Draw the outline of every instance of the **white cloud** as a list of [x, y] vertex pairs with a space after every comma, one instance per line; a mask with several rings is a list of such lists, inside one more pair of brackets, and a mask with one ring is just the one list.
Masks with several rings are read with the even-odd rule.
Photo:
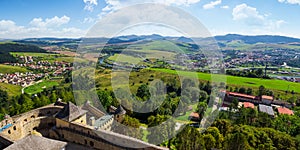
[[35, 27], [46, 27], [44, 28], [51, 27], [58, 27], [64, 24], [65, 24], [69, 23], [70, 19], [70, 17], [66, 16], [58, 17], [56, 16], [52, 18], [47, 18], [44, 20], [41, 18], [35, 18], [30, 22], [30, 26], [31, 25]]
[[264, 23], [265, 19], [263, 15], [259, 14], [259, 13], [256, 8], [248, 6], [247, 4], [241, 4], [239, 5], [238, 5], [234, 8], [232, 13], [233, 17], [234, 20], [239, 21], [245, 21], [247, 24], [252, 25], [262, 25]]
[[296, 4], [300, 5], [300, 0], [278, 0], [278, 2], [283, 3], [292, 4]]
[[79, 37], [83, 37], [86, 33], [86, 31], [76, 28], [72, 27], [64, 28], [59, 28], [62, 24], [67, 24], [71, 18], [64, 16], [60, 18], [58, 17], [54, 17], [49, 19], [35, 18], [27, 25], [29, 26], [18, 26], [14, 21], [10, 20], [0, 20], [0, 38], [4, 38], [5, 39], [7, 38], [16, 39], [34, 37], [75, 37], [73, 38]]
[[272, 20], [268, 18], [271, 15], [267, 14], [263, 14], [265, 15], [260, 14], [258, 10], [256, 8], [249, 6], [246, 4], [240, 4], [235, 7], [232, 12], [233, 18], [233, 20], [238, 21], [240, 21], [247, 24], [248, 25], [254, 27], [253, 29], [266, 30], [272, 30], [280, 28], [282, 25], [286, 23], [284, 20]]
[[16, 32], [21, 30], [25, 27], [21, 26], [17, 26], [14, 21], [8, 20], [0, 20], [0, 33], [3, 33]]
[[91, 17], [88, 17], [84, 18], [84, 19], [82, 23], [94, 23], [95, 21], [95, 19]]
[[86, 10], [91, 12], [95, 9], [93, 8], [98, 5], [98, 4], [97, 0], [83, 0], [83, 1], [85, 4], [84, 10]]
[[229, 9], [229, 6], [227, 5], [223, 5], [225, 6], [221, 6], [221, 8], [225, 9]]
[[216, 7], [214, 6], [220, 5], [222, 2], [222, 0], [217, 0], [215, 1], [211, 1], [210, 3], [203, 5], [203, 9], [212, 9]]
[[[113, 11], [118, 9], [124, 7], [135, 4], [138, 4], [142, 2], [138, 0], [105, 0], [105, 3], [108, 5], [102, 9], [102, 11], [107, 12]], [[143, 0], [142, 3], [156, 3], [168, 5], [184, 6], [188, 6], [200, 2], [200, 0]]]

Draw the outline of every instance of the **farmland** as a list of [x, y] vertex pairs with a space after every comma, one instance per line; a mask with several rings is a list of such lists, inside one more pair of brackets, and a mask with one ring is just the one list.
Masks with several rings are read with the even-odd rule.
[[[268, 79], [250, 78], [233, 76], [217, 75], [213, 75], [216, 77], [216, 81], [217, 83], [219, 78], [220, 79], [226, 78], [227, 80], [227, 84], [230, 85], [237, 86], [241, 86], [248, 87], [257, 88], [261, 85], [265, 86], [267, 89], [284, 91], [288, 89], [289, 86], [289, 90], [293, 90], [298, 93], [300, 93], [300, 84], [298, 83], [290, 82], [282, 80]], [[182, 75], [189, 76], [190, 74], [190, 72], [184, 71], [178, 71], [167, 69], [151, 69], [153, 70], [161, 72], [163, 72], [171, 74], [177, 74], [177, 72], [181, 74]], [[211, 80], [211, 74], [201, 73], [197, 73], [199, 79], [202, 80], [206, 81]]]
[[14, 66], [12, 66], [0, 64], [0, 73], [5, 74], [9, 73], [7, 74], [9, 74], [17, 72], [22, 73], [28, 72], [30, 71], [25, 68]]
[[47, 61], [51, 62], [60, 61], [69, 62], [73, 62], [74, 58], [75, 57], [68, 56], [61, 54], [44, 53], [28, 53], [12, 52], [14, 53], [10, 53], [14, 56], [18, 55], [21, 56], [29, 56], [36, 57], [38, 61], [39, 60]]
[[1, 90], [7, 91], [9, 96], [16, 96], [20, 94], [21, 92], [21, 86], [14, 85], [5, 83], [0, 83], [0, 86]]

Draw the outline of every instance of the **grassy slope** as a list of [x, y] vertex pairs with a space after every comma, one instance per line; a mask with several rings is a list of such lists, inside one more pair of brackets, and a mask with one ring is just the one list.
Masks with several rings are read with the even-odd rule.
[[7, 91], [9, 96], [16, 96], [21, 94], [21, 86], [13, 85], [12, 84], [0, 83], [0, 87], [2, 91], [3, 90]]
[[35, 94], [43, 91], [44, 88], [47, 88], [59, 85], [60, 84], [56, 81], [45, 81], [38, 83], [31, 86], [25, 88], [24, 91], [25, 93], [30, 94]]
[[15, 52], [10, 53], [14, 56], [17, 55], [26, 56], [30, 56], [37, 57], [41, 58], [41, 60], [52, 62], [57, 61], [72, 62], [73, 62], [74, 58], [72, 57], [61, 54], [57, 54], [43, 53], [31, 53]]
[[30, 71], [25, 68], [14, 66], [12, 66], [0, 64], [0, 73], [6, 74], [7, 73], [13, 73], [18, 72], [23, 73], [28, 72]]
[[[242, 86], [249, 87], [260, 87], [258, 86], [263, 85], [268, 89], [279, 90], [283, 91], [287, 90], [287, 89], [289, 85], [289, 90], [293, 90], [298, 93], [300, 93], [300, 84], [298, 83], [290, 82], [282, 80], [273, 80], [254, 78], [239, 77], [233, 76], [217, 75], [213, 75], [216, 77], [227, 78], [227, 84], [232, 85]], [[201, 73], [197, 73], [198, 76], [200, 80], [210, 80], [211, 78], [211, 74]], [[173, 74], [177, 74], [178, 73], [174, 70], [166, 69], [154, 69], [152, 70], [159, 71]], [[179, 71], [180, 74], [188, 76], [190, 75], [190, 72], [184, 71]], [[219, 79], [215, 80], [218, 81], [218, 80]]]

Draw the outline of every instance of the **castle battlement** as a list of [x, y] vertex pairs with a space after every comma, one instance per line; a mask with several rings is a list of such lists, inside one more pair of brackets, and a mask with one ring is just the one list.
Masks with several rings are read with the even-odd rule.
[[93, 110], [93, 112], [88, 114], [90, 117], [95, 112], [100, 121], [108, 121], [99, 123], [106, 125], [104, 129], [109, 129], [104, 131], [103, 128], [97, 128], [97, 131], [94, 126], [87, 124], [87, 114], [90, 110], [85, 110], [69, 102], [69, 103], [62, 105], [51, 104], [19, 115], [8, 118], [0, 123], [1, 127], [0, 134], [0, 148], [2, 149], [15, 143], [19, 144], [23, 142], [16, 142], [37, 132], [44, 137], [59, 141], [64, 141], [70, 143], [78, 144], [87, 148], [116, 150], [123, 149], [134, 149], [157, 150], [162, 150], [167, 149], [147, 143], [137, 139], [116, 133], [109, 131], [112, 121], [106, 115], [96, 108], [91, 106], [86, 107]]

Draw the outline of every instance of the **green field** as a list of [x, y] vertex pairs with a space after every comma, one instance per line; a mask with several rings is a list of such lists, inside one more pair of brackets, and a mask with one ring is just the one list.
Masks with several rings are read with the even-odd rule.
[[5, 74], [7, 73], [11, 74], [17, 72], [23, 73], [28, 72], [30, 71], [25, 68], [14, 66], [12, 66], [0, 64], [0, 73]]
[[24, 91], [25, 93], [30, 94], [36, 94], [43, 91], [43, 89], [48, 88], [59, 85], [60, 84], [56, 81], [50, 81], [46, 80], [46, 81], [41, 82], [25, 88]]
[[62, 54], [58, 54], [44, 53], [32, 53], [16, 52], [15, 52], [10, 53], [14, 56], [18, 55], [21, 56], [31, 56], [35, 57], [39, 60], [47, 61], [52, 62], [56, 61], [73, 62], [74, 57], [68, 56]]
[[[267, 89], [276, 90], [285, 91], [289, 88], [290, 91], [293, 90], [298, 93], [300, 93], [300, 84], [298, 83], [290, 82], [282, 80], [268, 79], [250, 78], [233, 76], [219, 75], [214, 75], [216, 83], [225, 78], [226, 78], [228, 86], [229, 85], [249, 87], [252, 87], [257, 88], [261, 85], [265, 86]], [[190, 73], [192, 72], [184, 71], [178, 71], [167, 69], [151, 69], [151, 70], [163, 72], [173, 74], [177, 74], [177, 72], [181, 75], [185, 76], [189, 76], [194, 75]], [[198, 77], [200, 80], [204, 80], [206, 81], [211, 80], [211, 74], [201, 73], [197, 73]]]
[[[166, 51], [180, 53], [185, 53], [189, 50], [188, 49], [187, 47], [181, 46], [176, 45], [176, 43], [170, 41], [166, 41], [165, 40], [161, 41], [156, 41], [150, 42], [146, 44], [140, 44], [142, 45], [137, 44], [136, 46], [142, 48], [144, 50], [155, 50]], [[185, 46], [187, 46], [186, 44]]]
[[0, 86], [1, 90], [7, 91], [9, 96], [16, 96], [21, 94], [21, 86], [13, 85], [12, 84], [0, 83]]
[[141, 61], [143, 61], [143, 59], [138, 57], [134, 57], [129, 55], [119, 54], [114, 54], [114, 55], [109, 57], [108, 59], [114, 62], [119, 62], [124, 63], [128, 62], [126, 63], [133, 63], [133, 64], [137, 63]]

